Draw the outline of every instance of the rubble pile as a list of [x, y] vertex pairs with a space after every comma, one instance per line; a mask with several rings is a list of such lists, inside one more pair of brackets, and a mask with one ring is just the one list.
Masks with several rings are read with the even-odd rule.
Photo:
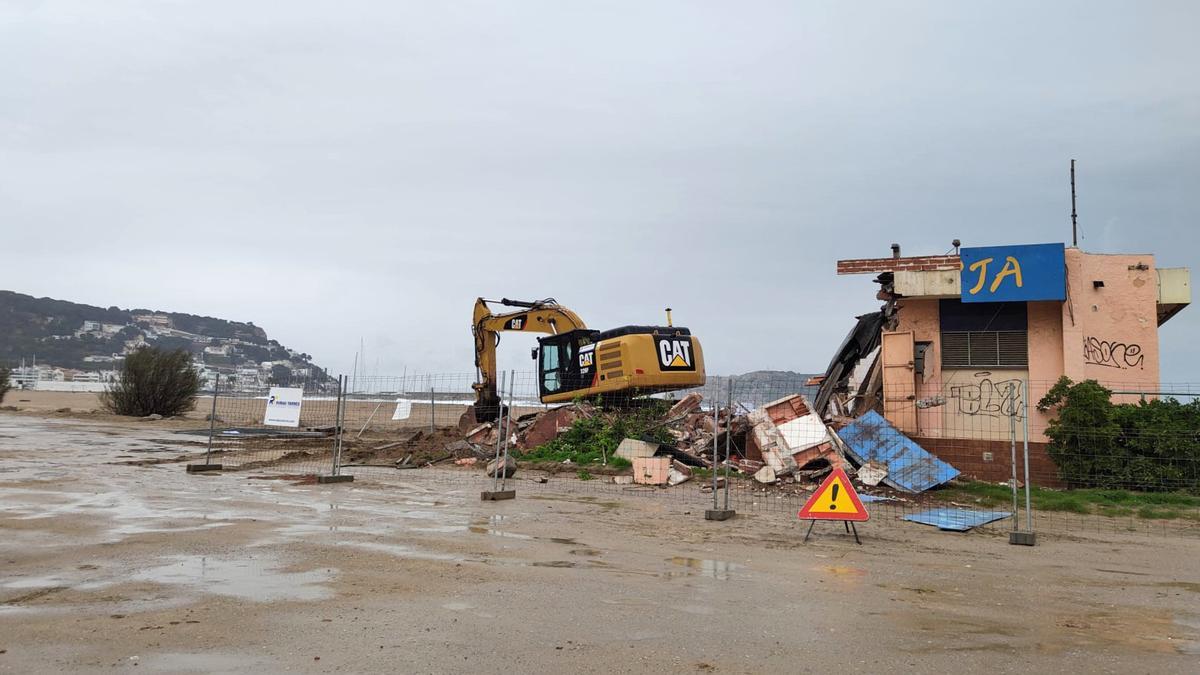
[[[643, 438], [625, 438], [610, 455], [631, 464], [634, 484], [674, 486], [692, 479], [694, 469], [727, 469], [767, 485], [818, 482], [837, 462], [849, 469], [835, 433], [814, 413], [807, 398], [799, 394], [788, 396], [751, 411], [722, 408], [715, 411], [703, 408], [703, 396], [692, 392], [673, 404], [650, 428], [671, 441], [661, 442], [645, 434]], [[508, 433], [507, 444], [516, 459], [566, 433], [577, 421], [602, 416], [620, 416], [621, 412], [607, 412], [587, 403], [574, 403], [506, 420], [502, 427], [493, 421], [475, 425], [473, 416], [465, 415], [459, 428], [463, 440], [446, 445], [462, 465], [476, 465], [472, 458], [484, 460], [493, 456], [502, 433]]]

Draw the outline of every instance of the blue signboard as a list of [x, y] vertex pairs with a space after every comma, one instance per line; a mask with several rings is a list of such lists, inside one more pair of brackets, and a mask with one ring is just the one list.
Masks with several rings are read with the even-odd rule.
[[961, 301], [965, 303], [1056, 300], [1065, 300], [1066, 284], [1064, 243], [961, 248]]

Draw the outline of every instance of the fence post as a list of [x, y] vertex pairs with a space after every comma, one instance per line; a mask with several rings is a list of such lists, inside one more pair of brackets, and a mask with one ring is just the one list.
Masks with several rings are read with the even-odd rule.
[[1013, 402], [1009, 415], [1011, 461], [1010, 459], [1011, 473], [1010, 483], [1012, 498], [1012, 531], [1017, 532], [1019, 525], [1018, 494], [1017, 482], [1016, 449], [1016, 419], [1017, 409], [1015, 403], [1016, 385], [1010, 382], [1009, 387], [1009, 400]]
[[724, 507], [720, 506], [718, 500], [718, 475], [721, 465], [718, 440], [720, 435], [719, 416], [720, 389], [719, 380], [714, 386], [714, 393], [713, 397], [714, 413], [713, 464], [712, 466], [713, 480], [712, 484], [713, 494], [713, 508], [705, 510], [705, 520], [723, 521], [732, 518], [736, 513], [729, 508], [729, 497], [730, 481], [728, 464], [733, 423], [733, 404], [732, 400], [733, 380], [731, 376], [728, 380], [727, 395], [727, 427], [725, 433], [725, 465], [724, 488]]
[[733, 402], [734, 379], [731, 375], [728, 380], [728, 392], [727, 396], [728, 408], [727, 417], [728, 427], [726, 431], [726, 436], [724, 470], [724, 509], [731, 514], [735, 513], [729, 508], [730, 478], [730, 468], [729, 464], [731, 447], [731, 440], [733, 428], [734, 413]]
[[217, 373], [214, 382], [214, 388], [211, 407], [210, 418], [210, 427], [208, 437], [208, 443], [204, 464], [190, 464], [186, 466], [186, 472], [193, 473], [207, 471], [219, 471], [224, 467], [220, 464], [215, 464], [211, 463], [211, 456], [215, 432], [216, 412], [220, 381], [220, 373]]
[[436, 426], [435, 422], [436, 416], [436, 411], [435, 388], [431, 386], [430, 391], [431, 412], [430, 415], [430, 431], [431, 435], [436, 433]]
[[330, 476], [318, 476], [318, 483], [327, 483], [350, 482], [354, 479], [353, 475], [341, 475], [340, 470], [340, 465], [343, 435], [344, 418], [347, 378], [343, 375], [339, 375], [337, 400], [335, 412], [333, 455]]
[[1033, 529], [1031, 498], [1031, 491], [1029, 461], [1029, 380], [1025, 379], [1023, 384], [1024, 388], [1023, 405], [1024, 418], [1023, 423], [1023, 450], [1025, 494], [1026, 524], [1025, 532], [1015, 530], [1010, 533], [1010, 544], [1026, 545], [1031, 546], [1036, 545], [1036, 536]]
[[[494, 501], [515, 499], [515, 490], [505, 490], [505, 484], [501, 482], [501, 476], [506, 476], [507, 470], [507, 444], [505, 420], [505, 408], [503, 401], [506, 372], [501, 371], [499, 394], [501, 405], [495, 428], [497, 432], [496, 451], [493, 466], [493, 489], [489, 491], [481, 491], [481, 501]], [[509, 419], [511, 419], [511, 381], [510, 383], [510, 405], [508, 411]], [[515, 370], [510, 379], [515, 379]]]

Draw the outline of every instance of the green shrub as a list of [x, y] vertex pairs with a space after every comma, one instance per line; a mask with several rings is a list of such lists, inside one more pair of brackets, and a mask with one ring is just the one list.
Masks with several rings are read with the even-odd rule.
[[1049, 422], [1046, 433], [1051, 440], [1048, 451], [1060, 470], [1061, 477], [1072, 487], [1112, 488], [1150, 491], [1193, 490], [1200, 488], [1200, 400], [1184, 404], [1172, 398], [1128, 404], [1112, 404], [1110, 390], [1091, 380], [1075, 383], [1063, 376], [1038, 404], [1040, 411], [1055, 410], [1058, 416]]
[[190, 354], [183, 350], [166, 351], [151, 347], [145, 347], [127, 355], [118, 380], [99, 396], [103, 408], [114, 414], [139, 417], [157, 414], [166, 417], [178, 415], [191, 410], [200, 387], [200, 377], [193, 368]]
[[621, 441], [626, 438], [643, 439], [661, 443], [670, 443], [672, 439], [660, 422], [669, 408], [669, 402], [655, 400], [644, 403], [641, 407], [631, 410], [600, 414], [576, 420], [569, 429], [543, 445], [522, 454], [521, 460], [562, 462], [569, 459], [574, 464], [600, 464], [607, 458], [608, 466], [622, 468], [630, 466], [629, 460], [613, 455]]
[[11, 388], [10, 377], [10, 370], [5, 367], [0, 367], [0, 402], [2, 402], [5, 396]]

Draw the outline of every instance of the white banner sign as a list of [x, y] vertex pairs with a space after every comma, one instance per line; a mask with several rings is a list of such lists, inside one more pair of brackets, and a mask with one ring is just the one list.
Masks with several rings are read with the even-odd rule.
[[412, 401], [405, 399], [397, 399], [396, 404], [396, 408], [393, 415], [392, 420], [405, 420], [409, 418], [411, 413]]
[[272, 387], [268, 396], [264, 421], [264, 425], [298, 427], [300, 423], [300, 418], [303, 390], [299, 388], [286, 388]]

